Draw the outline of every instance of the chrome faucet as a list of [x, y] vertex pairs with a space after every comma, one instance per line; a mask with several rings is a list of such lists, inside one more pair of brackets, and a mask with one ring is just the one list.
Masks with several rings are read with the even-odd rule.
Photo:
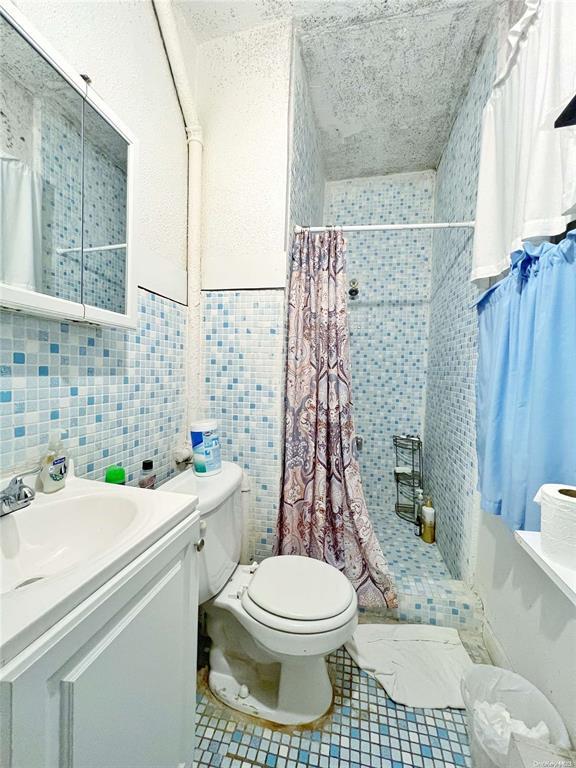
[[7, 487], [0, 491], [0, 518], [13, 512], [29, 506], [35, 497], [35, 491], [30, 487], [24, 484], [22, 476], [15, 476], [10, 482]]

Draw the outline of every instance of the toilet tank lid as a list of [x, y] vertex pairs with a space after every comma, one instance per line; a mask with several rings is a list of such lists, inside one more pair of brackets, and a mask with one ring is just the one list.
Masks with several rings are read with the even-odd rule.
[[313, 621], [330, 618], [341, 614], [349, 607], [354, 595], [354, 590], [349, 580], [333, 566], [312, 558], [298, 556], [286, 555], [268, 558], [260, 564], [248, 586], [248, 595], [259, 607], [268, 612], [284, 618]]
[[198, 496], [198, 508], [202, 517], [209, 514], [220, 505], [240, 487], [242, 479], [242, 470], [240, 466], [234, 463], [222, 461], [222, 472], [206, 477], [200, 477], [195, 474], [192, 468], [187, 469], [169, 480], [161, 486], [161, 490]]

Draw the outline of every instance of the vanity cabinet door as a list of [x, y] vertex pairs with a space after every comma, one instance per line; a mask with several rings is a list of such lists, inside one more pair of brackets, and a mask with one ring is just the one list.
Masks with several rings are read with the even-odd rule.
[[[117, 606], [118, 593], [105, 601], [98, 611], [91, 613], [88, 627], [83, 622], [29, 666], [25, 664], [9, 683], [3, 682], [2, 708], [12, 722], [9, 735], [4, 729], [3, 738], [10, 735], [11, 749], [4, 748], [3, 768], [184, 768], [193, 764], [197, 621], [197, 553], [189, 534], [187, 545], [160, 568], [146, 569], [124, 587], [132, 586], [131, 595]], [[88, 638], [82, 637], [93, 624], [98, 628]]]
[[62, 764], [71, 768], [96, 768], [122, 766], [137, 766], [141, 768], [173, 768], [182, 762], [183, 697], [185, 693], [182, 684], [194, 666], [194, 658], [190, 658], [190, 617], [176, 607], [184, 604], [188, 587], [183, 562], [179, 560], [125, 607], [121, 614], [115, 617], [97, 639], [81, 652], [60, 680]]

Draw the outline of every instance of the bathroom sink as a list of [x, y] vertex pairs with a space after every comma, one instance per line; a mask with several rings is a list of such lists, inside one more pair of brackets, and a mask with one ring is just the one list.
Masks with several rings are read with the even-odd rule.
[[[7, 662], [148, 549], [172, 529], [188, 523], [192, 514], [196, 515], [197, 497], [158, 490], [153, 491], [80, 479], [73, 476], [68, 478], [65, 488], [49, 495], [39, 492], [30, 505], [0, 518], [0, 667]], [[33, 486], [34, 477], [24, 481]]]
[[[0, 561], [0, 594], [30, 586], [69, 569], [82, 562], [100, 555], [116, 543], [138, 519], [138, 507], [133, 499], [111, 497], [107, 494], [95, 494], [53, 501], [42, 506], [33, 504], [27, 508], [2, 519], [2, 531], [3, 543]], [[10, 538], [15, 544], [13, 556], [4, 557], [6, 550], [10, 550]]]

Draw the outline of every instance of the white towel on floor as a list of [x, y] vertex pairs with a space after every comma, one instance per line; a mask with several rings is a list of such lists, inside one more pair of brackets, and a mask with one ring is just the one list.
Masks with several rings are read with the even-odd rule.
[[360, 624], [352, 639], [345, 647], [359, 667], [377, 680], [392, 700], [406, 706], [422, 708], [464, 708], [460, 687], [461, 680], [473, 664], [460, 640], [457, 630], [438, 626], [401, 624]]

